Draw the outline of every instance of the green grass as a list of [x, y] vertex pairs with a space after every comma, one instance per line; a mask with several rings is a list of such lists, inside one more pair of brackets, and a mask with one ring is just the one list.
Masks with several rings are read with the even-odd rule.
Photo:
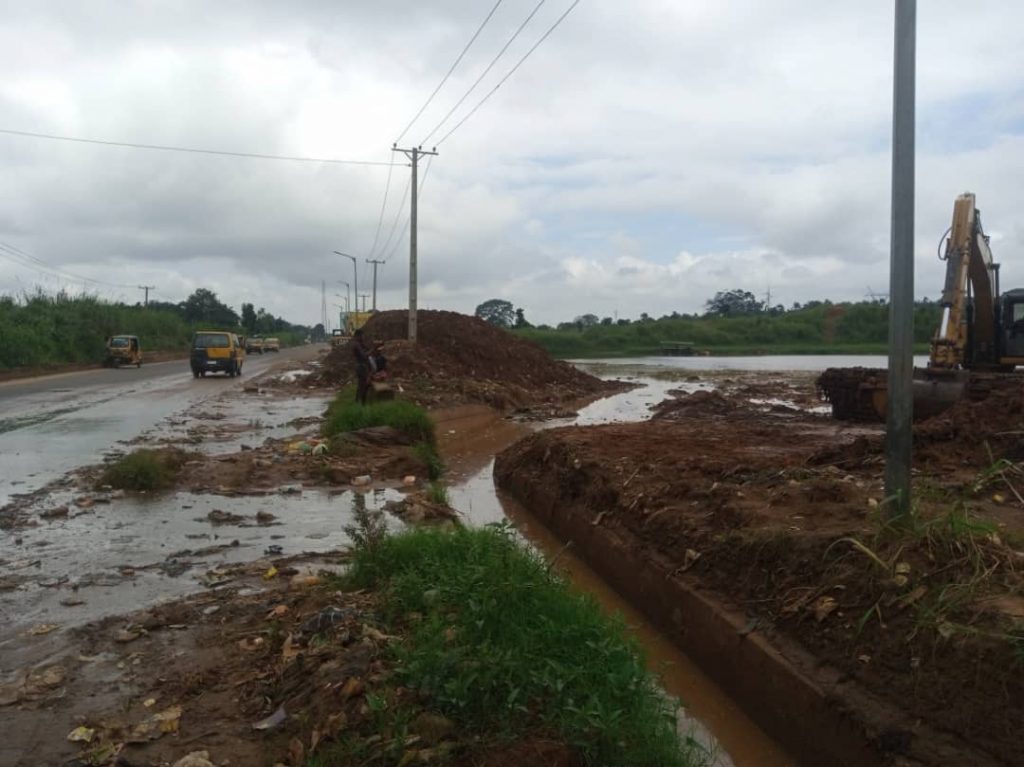
[[450, 505], [450, 499], [447, 488], [444, 484], [435, 480], [430, 483], [426, 491], [426, 499], [433, 503], [446, 506]]
[[435, 481], [441, 478], [445, 472], [446, 468], [434, 444], [424, 441], [416, 444], [413, 448], [415, 455], [427, 465], [428, 477], [431, 481]]
[[162, 451], [143, 449], [127, 455], [106, 467], [103, 473], [97, 482], [98, 487], [108, 486], [117, 489], [137, 491], [152, 491], [165, 489], [171, 486], [186, 458], [185, 454], [179, 451]]
[[[384, 619], [391, 627], [404, 629], [407, 638], [395, 648], [399, 683], [417, 690], [463, 730], [511, 738], [538, 731], [550, 732], [580, 750], [588, 764], [686, 767], [708, 763], [704, 749], [676, 733], [674, 704], [659, 691], [645, 666], [637, 643], [627, 636], [622, 620], [607, 618], [593, 598], [571, 592], [567, 584], [552, 575], [544, 562], [515, 541], [509, 527], [490, 527], [482, 529], [412, 530], [376, 541], [373, 546], [358, 547], [347, 579], [349, 587], [384, 589]], [[406, 626], [405, 617], [415, 613], [422, 617]]]
[[322, 429], [325, 436], [331, 437], [369, 427], [380, 426], [390, 426], [405, 434], [415, 441], [434, 445], [435, 441], [434, 425], [426, 411], [413, 403], [403, 400], [394, 400], [370, 403], [362, 405], [355, 401], [354, 387], [345, 387], [328, 407]]

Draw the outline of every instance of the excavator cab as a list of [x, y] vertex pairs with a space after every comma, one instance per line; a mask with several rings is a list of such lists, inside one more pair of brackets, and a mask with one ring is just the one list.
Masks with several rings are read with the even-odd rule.
[[1002, 337], [1001, 362], [1009, 366], [1024, 365], [1024, 289], [1013, 289], [1005, 292], [1001, 297], [1001, 325]]

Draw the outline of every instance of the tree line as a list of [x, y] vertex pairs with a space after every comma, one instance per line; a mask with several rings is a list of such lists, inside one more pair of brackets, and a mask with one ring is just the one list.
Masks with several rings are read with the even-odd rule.
[[261, 333], [277, 335], [283, 345], [302, 343], [310, 332], [307, 327], [292, 324], [261, 309], [255, 312], [250, 304], [243, 304], [241, 315], [222, 303], [213, 291], [198, 289], [184, 301], [177, 303], [152, 301], [146, 306], [106, 301], [88, 294], [72, 295], [63, 291], [53, 294], [38, 290], [18, 296], [0, 296], [0, 369], [70, 363], [98, 362], [104, 358], [106, 337], [123, 334], [139, 336], [144, 352], [186, 350], [192, 334], [197, 329], [214, 329], [235, 331], [247, 335]]
[[[494, 299], [478, 307], [477, 316], [535, 340], [556, 356], [599, 356], [656, 354], [664, 344], [684, 342], [711, 353], [880, 353], [885, 350], [888, 337], [888, 304], [883, 300], [836, 303], [814, 300], [785, 307], [760, 301], [749, 290], [721, 291], [705, 303], [703, 312], [690, 314], [675, 312], [656, 318], [643, 312], [638, 319], [599, 318], [596, 314], [584, 314], [556, 325], [531, 325], [522, 313], [505, 300], [494, 313]], [[923, 351], [937, 326], [941, 310], [938, 304], [925, 299], [915, 304], [915, 341]]]

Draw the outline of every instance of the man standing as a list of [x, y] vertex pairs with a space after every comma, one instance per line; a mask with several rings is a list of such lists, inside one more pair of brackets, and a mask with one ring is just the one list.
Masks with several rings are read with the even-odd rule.
[[354, 332], [353, 343], [353, 352], [356, 362], [357, 394], [356, 400], [361, 404], [365, 406], [370, 382], [370, 348], [366, 341], [363, 329], [359, 328]]

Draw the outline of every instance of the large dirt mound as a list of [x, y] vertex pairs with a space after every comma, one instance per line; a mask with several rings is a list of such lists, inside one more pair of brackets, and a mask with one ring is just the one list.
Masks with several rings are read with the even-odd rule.
[[[562, 402], [589, 396], [611, 389], [615, 386], [582, 372], [568, 363], [554, 359], [538, 345], [476, 318], [448, 311], [419, 311], [416, 344], [407, 341], [408, 315], [406, 311], [388, 311], [375, 314], [364, 327], [369, 339], [387, 342], [384, 351], [392, 379], [401, 384], [408, 397], [429, 406], [457, 404], [465, 402], [483, 402], [502, 409], [515, 409]], [[349, 344], [330, 351], [324, 363], [319, 382], [332, 385], [344, 385], [354, 380], [353, 348]]]

